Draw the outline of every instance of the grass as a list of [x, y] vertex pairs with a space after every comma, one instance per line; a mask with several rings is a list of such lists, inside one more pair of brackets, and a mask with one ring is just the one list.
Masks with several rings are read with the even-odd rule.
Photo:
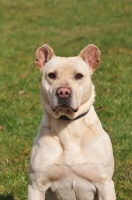
[[96, 98], [95, 107], [105, 129], [109, 134], [113, 144], [115, 160], [115, 171], [114, 178], [117, 196], [117, 200], [131, 200], [132, 166], [132, 154], [131, 150], [132, 134], [131, 126], [132, 112], [132, 105], [131, 101], [132, 93], [132, 86], [131, 82], [132, 72], [132, 39], [131, 35], [132, 31], [131, 25], [132, 19], [131, 10], [132, 12], [132, 4], [130, 0], [122, 0], [118, 1], [110, 0], [95, 0], [83, 1], [75, 0], [71, 1], [47, 0], [48, 1], [34, 0], [30, 1], [22, 0], [17, 1], [1, 0], [0, 5], [0, 31], [1, 35], [0, 40], [0, 130], [0, 200], [26, 200], [28, 180], [28, 172], [29, 156], [34, 137], [36, 136], [42, 114], [39, 92], [39, 88], [41, 76], [34, 64], [34, 55], [37, 48], [44, 43], [48, 44], [53, 48], [57, 55], [64, 56], [69, 56], [78, 55], [81, 49], [90, 43], [96, 44], [102, 52], [101, 65], [93, 76], [93, 81], [96, 87], [97, 98]]

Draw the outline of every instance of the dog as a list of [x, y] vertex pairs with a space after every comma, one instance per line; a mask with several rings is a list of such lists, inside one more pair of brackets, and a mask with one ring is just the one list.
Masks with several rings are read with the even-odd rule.
[[52, 48], [48, 45], [44, 45], [37, 49], [36, 54], [36, 63], [42, 74], [41, 95], [43, 111], [44, 112], [37, 137], [35, 139], [31, 153], [29, 171], [29, 175], [30, 183], [28, 187], [28, 200], [111, 200], [116, 200], [114, 185], [112, 178], [114, 170], [114, 162], [112, 146], [108, 135], [104, 130], [93, 106], [95, 95], [94, 86], [91, 79], [93, 73], [100, 64], [100, 50], [95, 45], [91, 44], [83, 49], [77, 57], [60, 57], [56, 56]]

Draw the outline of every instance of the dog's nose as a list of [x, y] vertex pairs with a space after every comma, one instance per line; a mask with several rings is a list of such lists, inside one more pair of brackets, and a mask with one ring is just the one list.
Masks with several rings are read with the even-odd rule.
[[61, 87], [57, 89], [57, 95], [61, 98], [68, 98], [71, 94], [71, 89], [66, 87]]

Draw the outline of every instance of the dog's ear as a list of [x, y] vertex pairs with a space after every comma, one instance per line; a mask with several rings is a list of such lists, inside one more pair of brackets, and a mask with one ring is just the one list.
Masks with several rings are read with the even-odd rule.
[[49, 46], [45, 44], [45, 45], [42, 46], [37, 49], [35, 56], [36, 58], [35, 59], [35, 63], [38, 67], [40, 70], [40, 72], [45, 64], [46, 63], [53, 57], [55, 56], [53, 49]]
[[91, 67], [92, 71], [93, 71], [99, 66], [100, 62], [100, 51], [95, 45], [91, 44], [87, 46], [80, 52], [79, 56], [87, 63], [87, 65]]

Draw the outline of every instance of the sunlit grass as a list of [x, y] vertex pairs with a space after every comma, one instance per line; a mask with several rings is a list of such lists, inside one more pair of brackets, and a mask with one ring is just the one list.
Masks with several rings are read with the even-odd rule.
[[77, 0], [69, 1], [50, 0], [46, 1], [36, 0], [28, 1], [24, 0], [17, 1], [1, 0], [0, 5], [0, 63], [0, 150], [0, 200], [25, 200], [27, 194], [29, 157], [32, 144], [41, 120], [42, 114], [39, 90], [41, 76], [34, 64], [34, 55], [37, 48], [44, 43], [49, 44], [54, 50], [57, 55], [64, 56], [71, 56], [78, 55], [81, 49], [91, 42], [95, 44], [101, 49], [101, 64], [93, 76], [93, 81], [96, 87], [96, 98], [95, 107], [105, 129], [109, 134], [113, 144], [115, 160], [115, 171], [114, 178], [118, 200], [131, 200], [132, 164], [131, 142], [132, 138], [131, 124], [132, 114], [132, 105], [131, 101], [132, 93], [131, 79], [132, 75], [132, 39], [131, 35], [132, 31], [131, 25], [132, 19], [131, 13], [132, 9], [131, 1], [113, 1], [97, 0], [81, 1]]

